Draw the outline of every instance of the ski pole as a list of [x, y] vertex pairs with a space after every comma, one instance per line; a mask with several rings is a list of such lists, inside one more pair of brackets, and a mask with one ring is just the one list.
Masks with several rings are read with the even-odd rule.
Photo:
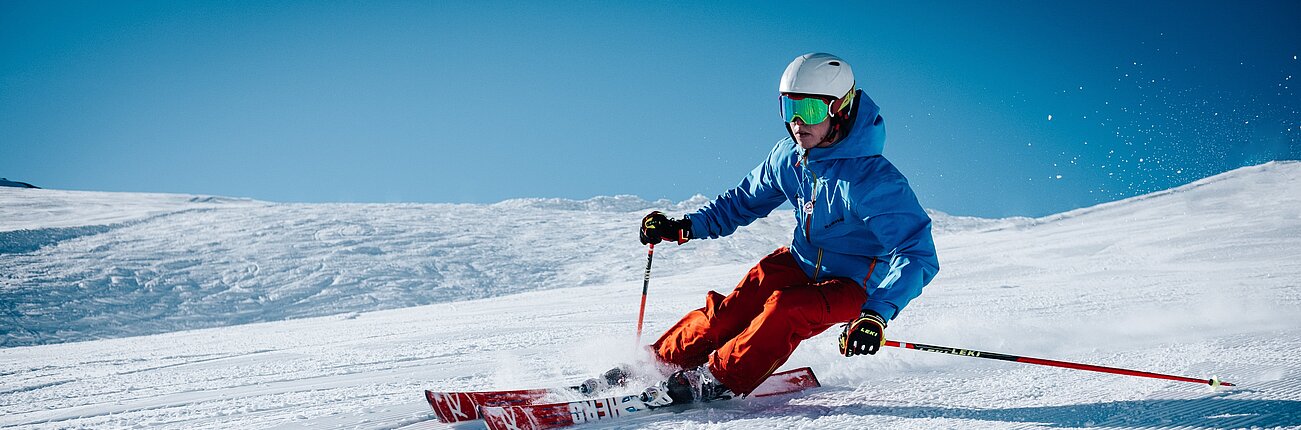
[[1133, 370], [1037, 358], [940, 346], [892, 341], [886, 341], [885, 346], [970, 357], [991, 359], [1082, 370], [1159, 379], [1203, 384], [1207, 384], [1214, 388], [1221, 386], [1235, 386], [1235, 384], [1221, 381], [1215, 375], [1209, 379], [1201, 379]]
[[647, 263], [644, 275], [644, 280], [639, 315], [637, 325], [637, 338], [636, 345], [641, 346], [640, 342], [642, 331], [644, 316], [652, 263], [653, 259], [653, 252], [655, 244], [649, 244], [648, 252]]

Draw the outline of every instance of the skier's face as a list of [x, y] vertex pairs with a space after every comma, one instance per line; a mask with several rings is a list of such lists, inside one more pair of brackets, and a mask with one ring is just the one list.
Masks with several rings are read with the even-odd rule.
[[806, 150], [816, 147], [827, 147], [833, 143], [824, 141], [831, 128], [831, 121], [823, 121], [814, 125], [805, 124], [803, 120], [796, 117], [793, 121], [788, 123], [792, 134], [799, 145]]

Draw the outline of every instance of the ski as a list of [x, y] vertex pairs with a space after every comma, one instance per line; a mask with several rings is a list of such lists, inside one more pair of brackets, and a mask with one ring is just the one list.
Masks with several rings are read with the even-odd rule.
[[445, 423], [454, 423], [479, 419], [479, 406], [511, 406], [532, 404], [559, 392], [567, 391], [573, 393], [579, 393], [579, 385], [557, 389], [533, 389], [466, 392], [436, 392], [429, 390], [425, 390], [425, 396], [439, 421]]
[[[656, 409], [642, 402], [638, 394], [568, 402], [547, 404], [485, 405], [480, 407], [479, 415], [483, 418], [488, 430], [538, 430], [560, 428], [585, 423], [615, 419], [636, 415]], [[792, 393], [821, 386], [810, 368], [803, 368], [772, 374], [749, 395], [755, 397], [764, 397]]]
[[571, 397], [576, 394], [590, 397], [598, 395], [614, 386], [623, 384], [630, 370], [624, 365], [603, 373], [599, 378], [604, 378], [605, 382], [597, 385], [587, 385], [591, 380], [578, 385], [566, 387], [514, 390], [459, 392], [437, 392], [425, 389], [425, 396], [440, 422], [453, 423], [479, 419], [479, 406], [503, 406], [526, 405], [540, 402], [549, 397], [560, 396]]

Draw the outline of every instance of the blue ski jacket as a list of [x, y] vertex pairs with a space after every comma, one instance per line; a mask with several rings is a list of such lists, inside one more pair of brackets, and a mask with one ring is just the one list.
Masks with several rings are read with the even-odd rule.
[[785, 202], [793, 204], [798, 224], [794, 231], [791, 250], [798, 264], [815, 283], [834, 277], [850, 279], [866, 289], [868, 299], [862, 309], [875, 311], [889, 322], [937, 275], [939, 265], [931, 232], [931, 220], [920, 205], [906, 179], [882, 154], [885, 138], [884, 121], [876, 104], [860, 90], [856, 118], [848, 134], [833, 146], [805, 151], [790, 137], [780, 140], [762, 163], [753, 169], [739, 184], [696, 212], [686, 215], [691, 221], [691, 238], [716, 238], [731, 234], [738, 228], [765, 216]]

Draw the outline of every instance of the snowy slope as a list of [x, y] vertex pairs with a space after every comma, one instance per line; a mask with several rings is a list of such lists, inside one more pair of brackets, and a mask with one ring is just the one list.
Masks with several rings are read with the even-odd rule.
[[[279, 204], [198, 196], [76, 192], [0, 188], [0, 346], [28, 345], [169, 332], [178, 330], [405, 307], [568, 286], [593, 285], [638, 278], [642, 263], [622, 253], [640, 247], [634, 232], [642, 215], [652, 208], [680, 213], [699, 207], [703, 197], [677, 205], [628, 197], [598, 198], [582, 202], [540, 199], [514, 200], [492, 205], [412, 204]], [[714, 264], [755, 260], [783, 242], [788, 235], [783, 226], [790, 213], [761, 221], [749, 232], [663, 257], [666, 263], [689, 268], [694, 260]]]
[[[437, 428], [418, 390], [532, 386], [576, 381], [615, 362], [637, 359], [632, 341], [645, 254], [630, 230], [651, 206], [683, 213], [697, 205], [612, 198], [581, 202], [528, 200], [489, 205], [288, 205], [195, 197], [4, 190], [0, 196], [5, 221], [16, 207], [70, 215], [0, 224], [0, 287], [5, 313], [0, 325], [9, 344], [58, 343], [0, 349], [0, 425], [39, 428]], [[890, 338], [1204, 377], [1217, 373], [1242, 389], [1215, 393], [1194, 385], [897, 350], [852, 360], [836, 356], [833, 332], [811, 339], [791, 357], [788, 367], [810, 365], [826, 387], [795, 397], [741, 401], [620, 424], [627, 428], [1166, 428], [1301, 427], [1301, 243], [1301, 162], [1277, 162], [1237, 170], [1168, 191], [1037, 219], [990, 220], [937, 216], [942, 274], [886, 331]], [[755, 259], [786, 241], [791, 217], [784, 213], [748, 227], [729, 239], [658, 247], [647, 313], [647, 338], [670, 326], [684, 311], [701, 305], [705, 290], [728, 291]], [[126, 209], [92, 222], [78, 222], [78, 198]], [[109, 226], [102, 230], [32, 245], [23, 241], [47, 229]], [[76, 340], [309, 316], [328, 316], [82, 342]], [[374, 312], [360, 310], [433, 304]]]

